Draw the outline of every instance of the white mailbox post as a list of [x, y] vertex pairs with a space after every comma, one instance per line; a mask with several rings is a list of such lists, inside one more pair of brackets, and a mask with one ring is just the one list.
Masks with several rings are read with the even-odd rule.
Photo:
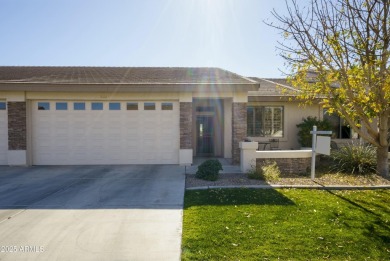
[[309, 133], [312, 134], [312, 150], [311, 171], [311, 179], [314, 180], [315, 176], [315, 167], [316, 153], [322, 153], [320, 154], [330, 155], [330, 137], [322, 136], [318, 136], [317, 138], [317, 134], [328, 135], [332, 134], [332, 131], [317, 131], [317, 126], [313, 126], [313, 130]]

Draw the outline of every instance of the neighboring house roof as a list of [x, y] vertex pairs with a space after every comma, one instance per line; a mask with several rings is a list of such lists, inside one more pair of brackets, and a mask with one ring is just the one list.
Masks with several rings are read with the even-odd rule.
[[61, 84], [94, 84], [98, 85], [107, 84], [114, 84], [118, 85], [123, 84], [135, 84], [139, 85], [146, 84], [241, 84], [258, 84], [252, 80], [226, 70], [215, 68], [195, 68], [163, 67], [49, 67], [17, 66], [0, 66], [0, 84], [18, 83]]
[[282, 94], [282, 89], [286, 88], [294, 91], [298, 91], [289, 83], [288, 83], [286, 78], [265, 78], [249, 77], [250, 79], [255, 81], [259, 83], [260, 84], [260, 88], [256, 91], [250, 91], [249, 94], [251, 96], [284, 96], [283, 92]]

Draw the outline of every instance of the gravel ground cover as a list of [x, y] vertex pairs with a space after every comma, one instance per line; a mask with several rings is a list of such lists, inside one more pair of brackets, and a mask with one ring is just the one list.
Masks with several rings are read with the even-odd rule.
[[318, 174], [314, 181], [311, 180], [310, 176], [290, 175], [283, 175], [278, 181], [272, 182], [268, 182], [260, 180], [249, 179], [246, 174], [220, 174], [218, 181], [207, 181], [196, 178], [194, 174], [186, 174], [186, 188], [208, 186], [235, 186], [258, 185], [311, 185], [316, 186], [320, 185], [327, 186], [335, 186], [339, 185], [344, 186], [367, 186], [390, 185], [390, 180], [381, 177], [377, 175], [359, 175], [337, 174]]

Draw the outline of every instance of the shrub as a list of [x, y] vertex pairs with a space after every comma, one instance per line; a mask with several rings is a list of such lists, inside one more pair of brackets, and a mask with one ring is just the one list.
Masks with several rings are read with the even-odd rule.
[[251, 179], [262, 180], [266, 179], [264, 177], [262, 168], [256, 168], [256, 164], [252, 164], [251, 167], [251, 168], [247, 173], [248, 178]]
[[254, 165], [252, 168], [247, 174], [249, 179], [256, 179], [260, 180], [271, 181], [270, 182], [279, 180], [280, 178], [281, 173], [278, 166], [276, 162], [265, 161], [263, 165], [258, 168], [257, 169]]
[[198, 169], [195, 176], [200, 179], [206, 180], [213, 181], [217, 180], [219, 175], [219, 171], [222, 170], [222, 164], [218, 161], [220, 160], [212, 159], [211, 160], [207, 160], [198, 166]]
[[260, 168], [262, 168], [264, 177], [266, 181], [276, 181], [280, 179], [280, 175], [281, 173], [278, 166], [276, 162], [275, 161], [273, 162], [265, 162], [265, 164]]
[[331, 130], [332, 128], [330, 122], [326, 120], [319, 120], [315, 117], [308, 116], [307, 118], [303, 118], [303, 121], [299, 124], [295, 125], [299, 128], [298, 135], [298, 140], [302, 147], [311, 147], [312, 145], [312, 134], [310, 134], [310, 130], [311, 132], [313, 128], [313, 126], [317, 126], [317, 130]]
[[359, 174], [376, 173], [376, 149], [369, 145], [355, 144], [351, 143], [342, 147], [338, 150], [331, 151], [331, 158], [335, 161], [331, 169], [335, 171], [354, 174]]

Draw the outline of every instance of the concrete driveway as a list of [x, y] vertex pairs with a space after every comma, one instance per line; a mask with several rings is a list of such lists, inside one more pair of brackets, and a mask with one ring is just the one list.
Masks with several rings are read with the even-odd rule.
[[185, 176], [183, 167], [172, 165], [127, 165], [123, 166], [55, 166], [33, 167], [0, 167], [0, 260], [180, 260], [182, 223], [182, 212]]

